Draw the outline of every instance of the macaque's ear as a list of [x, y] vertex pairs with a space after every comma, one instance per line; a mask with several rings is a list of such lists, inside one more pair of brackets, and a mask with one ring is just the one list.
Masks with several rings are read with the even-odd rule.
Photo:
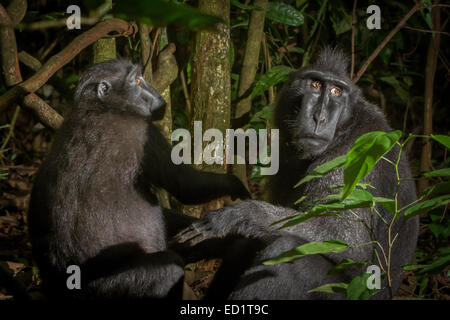
[[97, 94], [98, 98], [102, 100], [108, 95], [110, 91], [111, 85], [108, 81], [104, 80], [102, 80], [98, 85], [97, 90]]
[[140, 68], [138, 66], [134, 66], [126, 78], [129, 85], [136, 85], [136, 79], [140, 74]]

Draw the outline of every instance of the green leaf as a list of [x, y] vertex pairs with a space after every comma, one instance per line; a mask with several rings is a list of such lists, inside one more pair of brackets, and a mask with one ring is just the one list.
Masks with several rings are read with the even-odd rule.
[[424, 277], [420, 284], [420, 288], [419, 293], [420, 296], [423, 296], [424, 292], [428, 285], [429, 281], [430, 278], [428, 277]]
[[254, 179], [259, 178], [262, 176], [261, 173], [261, 167], [257, 165], [253, 166], [251, 173], [250, 179]]
[[291, 26], [301, 26], [304, 22], [304, 18], [303, 14], [292, 6], [281, 2], [269, 2], [268, 9], [266, 13], [266, 18], [284, 24]]
[[[393, 76], [390, 76], [380, 77], [380, 80], [390, 84], [395, 90], [396, 94], [400, 97], [403, 102], [407, 102], [408, 93], [406, 89], [405, 91], [404, 85], [403, 83], [397, 80], [396, 76], [391, 75]], [[392, 51], [391, 49], [388, 53], [387, 59], [386, 60], [384, 59], [385, 64], [388, 64], [390, 55], [391, 55]]]
[[347, 288], [347, 299], [350, 300], [368, 300], [372, 294], [373, 295], [376, 291], [376, 289], [369, 290], [367, 287], [367, 282], [368, 278], [373, 274], [365, 272], [355, 277], [350, 283]]
[[264, 10], [264, 9], [258, 6], [250, 5], [246, 5], [239, 2], [239, 0], [231, 0], [230, 3], [235, 6], [241, 9], [246, 10], [256, 10], [260, 11]]
[[448, 256], [441, 257], [437, 259], [437, 260], [430, 264], [425, 266], [423, 269], [418, 272], [418, 274], [426, 274], [424, 273], [433, 274], [438, 273], [442, 271], [446, 267], [450, 264], [450, 255], [446, 255]]
[[302, 196], [293, 203], [296, 205], [297, 205], [303, 201], [308, 197], [308, 195], [304, 195]]
[[124, 19], [131, 20], [156, 26], [166, 26], [170, 24], [174, 24], [192, 29], [201, 29], [224, 21], [217, 17], [205, 14], [195, 8], [183, 4], [179, 4], [162, 0], [143, 1], [139, 0], [122, 0], [115, 3], [112, 12], [115, 16]]
[[401, 137], [401, 131], [395, 131], [388, 133], [380, 131], [374, 131], [363, 135], [356, 140], [353, 146], [347, 155], [344, 173], [344, 187], [342, 199], [344, 199], [352, 193], [357, 183], [365, 177], [371, 170], [382, 156], [388, 152]]
[[311, 218], [319, 216], [336, 216], [339, 214], [333, 213], [321, 214], [325, 211], [327, 211], [327, 208], [320, 208], [316, 210], [311, 210], [293, 217], [285, 218], [281, 220], [274, 223], [275, 224], [283, 222], [289, 220], [288, 222], [284, 224], [280, 227], [277, 229], [282, 229], [296, 225], [310, 219]]
[[423, 191], [423, 195], [425, 196], [443, 194], [450, 194], [450, 181], [446, 181], [444, 182], [438, 183], [427, 188]]
[[444, 135], [435, 135], [431, 134], [430, 136], [431, 138], [445, 146], [445, 147], [450, 149], [450, 136]]
[[373, 199], [375, 203], [379, 203], [381, 205], [392, 214], [396, 213], [395, 212], [395, 200], [387, 198], [381, 197], [374, 197]]
[[309, 210], [296, 216], [285, 218], [275, 223], [283, 222], [288, 220], [288, 222], [284, 224], [278, 229], [282, 229], [296, 225], [309, 219], [314, 217], [321, 216], [337, 216], [338, 214], [332, 212], [335, 211], [345, 211], [350, 209], [361, 208], [365, 208], [370, 207], [374, 205], [373, 196], [368, 192], [364, 190], [355, 189], [352, 193], [348, 198], [344, 200], [340, 200], [341, 196], [340, 194], [335, 194], [326, 196], [323, 200], [332, 200], [327, 202], [318, 204], [313, 207]]
[[351, 30], [352, 26], [352, 16], [344, 11], [342, 11], [342, 19], [339, 20], [336, 25], [333, 25], [333, 26], [335, 30], [336, 36]]
[[63, 80], [68, 84], [76, 83], [80, 80], [79, 79], [78, 75], [74, 74], [73, 74], [69, 76]]
[[426, 267], [426, 265], [406, 265], [402, 268], [406, 271], [414, 270], [419, 269]]
[[368, 262], [356, 262], [349, 258], [344, 258], [339, 264], [335, 266], [327, 272], [327, 275], [331, 275], [339, 273], [343, 270], [349, 268], [361, 268], [368, 264]]
[[441, 169], [425, 173], [424, 172], [424, 176], [428, 178], [435, 177], [450, 176], [450, 168], [443, 168], [445, 169]]
[[268, 88], [282, 82], [284, 82], [288, 79], [288, 75], [294, 70], [291, 68], [286, 66], [280, 65], [281, 66], [276, 66], [267, 71], [255, 84], [251, 94], [252, 98], [264, 93]]
[[259, 111], [254, 114], [251, 119], [250, 122], [253, 122], [264, 121], [272, 119], [275, 106], [274, 104], [270, 104], [265, 106]]
[[294, 187], [295, 188], [302, 184], [311, 180], [315, 178], [319, 178], [332, 171], [343, 166], [345, 166], [344, 165], [346, 161], [346, 155], [342, 155], [335, 158], [330, 161], [316, 167], [310, 174], [306, 176], [297, 183]]
[[348, 285], [349, 284], [343, 283], [330, 283], [315, 288], [308, 291], [308, 293], [316, 292], [335, 293], [345, 293], [347, 289]]
[[439, 197], [438, 197], [421, 202], [412, 207], [408, 208], [405, 212], [404, 215], [406, 218], [410, 218], [421, 213], [428, 211], [440, 206], [445, 205], [450, 202], [450, 195], [444, 195]]
[[445, 226], [441, 224], [437, 223], [431, 223], [427, 225], [429, 229], [433, 232], [434, 236], [437, 238], [442, 235], [442, 238], [447, 239], [450, 235], [450, 230], [449, 226]]
[[283, 253], [277, 257], [273, 259], [263, 262], [264, 265], [272, 265], [280, 263], [288, 262], [302, 258], [306, 256], [317, 254], [322, 254], [334, 252], [335, 253], [341, 252], [347, 249], [348, 245], [344, 242], [339, 240], [328, 240], [330, 241], [316, 242], [310, 242], [295, 248]]

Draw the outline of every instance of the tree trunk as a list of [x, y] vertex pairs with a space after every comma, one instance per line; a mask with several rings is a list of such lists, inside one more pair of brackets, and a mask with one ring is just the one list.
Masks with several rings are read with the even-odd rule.
[[[171, 143], [172, 125], [172, 112], [170, 84], [175, 80], [178, 74], [178, 67], [173, 53], [176, 48], [173, 46], [169, 46], [158, 55], [158, 57], [156, 69], [153, 75], [153, 82], [152, 84], [158, 92], [159, 92], [166, 102], [166, 108], [163, 120], [155, 122], [160, 129], [167, 140]], [[169, 195], [166, 190], [160, 189], [158, 192], [159, 199], [162, 206], [169, 209], [171, 208]], [[162, 35], [159, 42], [159, 48], [163, 48], [168, 45], [167, 33], [165, 27], [161, 33]], [[163, 77], [166, 81], [162, 81]], [[149, 63], [151, 66], [151, 61]]]
[[[423, 135], [430, 135], [432, 132], [433, 96], [434, 82], [440, 42], [440, 34], [438, 33], [440, 30], [440, 11], [439, 7], [432, 7], [432, 30], [438, 31], [431, 35], [427, 53], [427, 57], [425, 69], [425, 87], [424, 120]], [[431, 169], [432, 147], [430, 139], [423, 139], [423, 145], [421, 154], [420, 171], [422, 173], [429, 171]], [[422, 193], [427, 188], [429, 184], [427, 179], [420, 179], [418, 185], [419, 193]], [[440, 1], [434, 1], [434, 4], [438, 4]]]
[[[93, 45], [93, 62], [94, 64], [114, 59], [116, 59], [116, 43], [115, 38], [103, 38], [96, 41]], [[108, 0], [101, 6], [102, 10], [108, 10], [112, 8], [112, 0]], [[93, 16], [100, 14], [97, 10], [90, 15]]]
[[[199, 0], [199, 9], [204, 13], [216, 16], [222, 18], [225, 22], [216, 25], [213, 31], [198, 31], [195, 38], [191, 77], [191, 101], [193, 109], [192, 121], [202, 121], [203, 132], [209, 128], [215, 128], [220, 130], [225, 138], [225, 130], [229, 128], [230, 122], [231, 85], [230, 74], [230, 38], [229, 34], [230, 4], [229, 0]], [[210, 165], [204, 168], [209, 171], [225, 173], [225, 166], [221, 165]], [[188, 210], [190, 215], [201, 216], [201, 208], [196, 208], [192, 207]], [[221, 207], [220, 201], [214, 201], [215, 204], [211, 203], [208, 209]], [[191, 132], [193, 132], [193, 122], [192, 125]], [[201, 164], [199, 167], [203, 168]]]
[[114, 59], [116, 59], [116, 45], [115, 38], [103, 38], [105, 39], [100, 39], [93, 44], [93, 64], [98, 63]]
[[[177, 64], [174, 56], [175, 46], [168, 43], [165, 28], [161, 33], [162, 35], [159, 39], [159, 45], [153, 48], [149, 33], [153, 30], [147, 24], [139, 24], [141, 47], [141, 59], [144, 67], [143, 74], [144, 79], [154, 87], [159, 92], [166, 102], [166, 108], [164, 118], [154, 123], [159, 127], [163, 134], [170, 143], [170, 139], [172, 131], [171, 93], [170, 88], [170, 84], [176, 79], [178, 72]], [[156, 194], [162, 207], [170, 209], [171, 207], [169, 196], [166, 190], [160, 188], [154, 187], [154, 191]], [[152, 69], [152, 59], [155, 55], [156, 47], [164, 48], [157, 57], [156, 67], [154, 73]], [[161, 31], [157, 29], [157, 34]]]

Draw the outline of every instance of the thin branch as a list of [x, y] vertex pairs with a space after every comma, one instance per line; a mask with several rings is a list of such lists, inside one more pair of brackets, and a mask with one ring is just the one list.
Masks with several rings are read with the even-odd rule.
[[20, 108], [21, 107], [17, 106], [13, 116], [10, 124], [8, 133], [1, 147], [0, 148], [0, 157], [4, 156], [3, 155], [3, 152], [5, 149], [10, 139], [13, 135], [14, 134], [14, 130], [17, 119], [20, 112]]
[[144, 78], [151, 83], [153, 83], [152, 69], [151, 56], [151, 52], [152, 48], [149, 34], [152, 28], [146, 24], [141, 23], [139, 26], [139, 31], [141, 47], [141, 59], [143, 66], [143, 74]]
[[[67, 18], [62, 18], [64, 19], [52, 20], [47, 20], [34, 22], [26, 24], [23, 24], [17, 25], [16, 29], [17, 28], [23, 30], [27, 30], [29, 31], [46, 29], [51, 28], [55, 28], [66, 27], [67, 25]], [[80, 17], [80, 24], [85, 25], [93, 25], [99, 22], [100, 18], [98, 17]]]
[[[60, 76], [56, 74], [49, 79], [49, 83], [54, 86], [56, 90], [68, 98], [72, 98], [73, 96], [74, 90], [69, 87], [66, 83]], [[41, 62], [37, 59], [25, 51], [18, 52], [18, 58], [20, 62], [32, 70], [32, 71], [37, 72], [42, 66]]]
[[48, 55], [56, 46], [60, 41], [59, 37], [57, 35], [55, 38], [48, 47], [44, 48], [41, 48], [44, 50], [39, 50], [38, 59], [40, 61], [44, 61], [45, 59]]
[[188, 116], [189, 120], [190, 119], [192, 114], [192, 110], [189, 93], [187, 86], [187, 84], [184, 73], [184, 72], [183, 68], [180, 72], [180, 78], [182, 85], [184, 95], [186, 104], [186, 112]]
[[396, 26], [385, 38], [372, 53], [369, 57], [364, 63], [356, 75], [353, 79], [354, 83], [356, 83], [366, 71], [368, 67], [379, 54], [386, 45], [393, 37], [405, 24], [413, 14], [417, 12], [421, 7], [422, 3], [426, 0], [419, 0], [413, 7], [405, 16]]
[[[11, 27], [1, 27], [0, 30], [1, 49], [0, 53], [2, 62], [2, 69], [7, 71], [4, 73], [5, 83], [8, 85], [14, 85], [22, 81], [22, 78], [18, 62], [18, 58], [16, 40], [13, 28]], [[23, 106], [32, 109], [38, 116], [41, 121], [46, 125], [54, 128], [62, 123], [62, 117], [42, 100], [32, 92], [23, 102]], [[11, 23], [11, 20], [8, 14], [0, 4], [0, 17], [4, 21]], [[20, 5], [21, 1], [15, 1], [10, 4], [9, 9], [13, 11], [17, 22], [18, 17], [23, 16], [19, 9], [15, 10], [10, 6], [15, 3]], [[17, 85], [9, 91], [21, 93], [20, 85]], [[48, 118], [41, 119], [41, 115], [46, 115]], [[16, 105], [16, 101], [12, 100], [11, 105]], [[20, 109], [17, 108], [16, 111]]]
[[159, 38], [161, 30], [161, 28], [157, 28], [155, 34], [152, 45], [152, 48], [150, 52], [149, 61], [151, 61], [155, 52], [157, 41]]
[[441, 31], [433, 30], [428, 30], [416, 28], [411, 27], [407, 26], [403, 27], [406, 29], [407, 29], [420, 32], [429, 33], [437, 34], [441, 34], [445, 35], [450, 36], [450, 33]]
[[[427, 53], [427, 57], [425, 67], [425, 84], [424, 103], [423, 134], [427, 136], [433, 132], [433, 98], [434, 84], [438, 58], [440, 43], [440, 33], [431, 34]], [[431, 168], [432, 148], [430, 139], [423, 139], [424, 143], [421, 150], [420, 171], [422, 173], [427, 171]], [[432, 29], [439, 31], [441, 29], [440, 16], [440, 8], [434, 8], [432, 11]], [[429, 180], [421, 178], [418, 182], [418, 189], [421, 194], [429, 185]], [[438, 0], [434, 0], [435, 4], [437, 4]]]
[[[263, 51], [265, 59], [266, 67], [266, 72], [267, 72], [272, 68], [272, 64], [268, 48], [267, 43], [266, 36], [264, 33], [262, 36], [262, 41]], [[275, 97], [273, 85], [268, 88], [268, 96], [269, 104], [271, 104], [275, 101]]]
[[[258, 6], [264, 10], [255, 10], [251, 11], [250, 15], [245, 48], [245, 51], [239, 77], [238, 96], [241, 96], [251, 86], [254, 81], [258, 66], [261, 44], [263, 36], [263, 31], [266, 11], [268, 4], [268, 0], [253, 0], [253, 5]], [[238, 118], [251, 109], [251, 98], [245, 99], [236, 104], [235, 117]]]
[[0, 112], [2, 112], [8, 107], [15, 104], [16, 102], [27, 94], [35, 91], [45, 84], [52, 75], [70, 61], [85, 48], [107, 34], [113, 31], [117, 31], [123, 36], [127, 36], [134, 33], [137, 28], [134, 24], [118, 19], [110, 19], [99, 23], [89, 30], [75, 38], [69, 45], [60, 52], [49, 59], [42, 67], [39, 71], [30, 78], [9, 90], [5, 94], [0, 97]]
[[352, 14], [352, 29], [351, 48], [351, 69], [350, 78], [353, 78], [355, 65], [355, 44], [356, 24], [356, 14], [357, 0], [354, 0]]

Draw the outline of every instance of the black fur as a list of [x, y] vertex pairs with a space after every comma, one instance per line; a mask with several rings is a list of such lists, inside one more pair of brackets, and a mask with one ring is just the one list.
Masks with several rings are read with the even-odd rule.
[[[84, 74], [78, 86], [75, 97], [76, 105], [66, 117], [62, 127], [58, 130], [51, 150], [36, 177], [31, 197], [29, 216], [30, 232], [34, 255], [40, 267], [45, 282], [55, 297], [71, 296], [109, 298], [125, 297], [134, 298], [159, 298], [171, 295], [181, 299], [181, 286], [184, 274], [182, 259], [166, 247], [166, 227], [172, 235], [194, 220], [190, 217], [168, 213], [164, 214], [155, 197], [150, 190], [151, 184], [163, 187], [183, 202], [191, 204], [200, 203], [225, 195], [244, 198], [248, 197], [248, 192], [235, 176], [201, 172], [188, 165], [174, 165], [170, 158], [170, 147], [151, 119], [165, 104], [159, 94], [141, 78], [139, 68], [126, 61], [115, 60], [91, 66]], [[66, 287], [66, 267], [72, 264], [80, 265], [83, 283], [82, 289], [69, 291]]]
[[[240, 265], [240, 270], [246, 270], [232, 279], [232, 273], [225, 268], [219, 271], [209, 293], [214, 298], [249, 299], [327, 299], [346, 298], [342, 294], [306, 293], [311, 289], [327, 283], [347, 282], [364, 270], [358, 269], [348, 269], [342, 274], [326, 275], [327, 271], [346, 257], [358, 261], [370, 260], [374, 264], [378, 264], [374, 250], [381, 256], [380, 249], [369, 245], [356, 247], [372, 240], [371, 236], [361, 222], [356, 221], [350, 212], [344, 212], [341, 218], [329, 216], [312, 219], [281, 231], [274, 231], [270, 224], [280, 219], [298, 214], [293, 208], [294, 202], [302, 196], [317, 192], [307, 200], [316, 200], [332, 193], [328, 186], [343, 184], [343, 170], [334, 171], [321, 179], [314, 179], [294, 189], [294, 185], [317, 166], [347, 152], [358, 137], [367, 132], [378, 130], [392, 131], [381, 111], [366, 101], [345, 73], [347, 65], [345, 56], [338, 50], [326, 48], [315, 64], [292, 74], [279, 95], [275, 115], [275, 122], [280, 131], [280, 171], [271, 179], [269, 191], [270, 201], [278, 206], [259, 201], [248, 201], [210, 213], [206, 217], [178, 235], [176, 240], [193, 244], [206, 242], [215, 237], [222, 239], [222, 245], [229, 249], [225, 266]], [[402, 219], [394, 223], [392, 235], [398, 233], [392, 255], [393, 292], [397, 290], [402, 279], [402, 267], [412, 258], [418, 235], [418, 217], [406, 221]], [[343, 240], [353, 248], [338, 254], [326, 254], [307, 257], [293, 262], [269, 266], [262, 265], [263, 261], [276, 257], [283, 252], [310, 241]], [[393, 198], [396, 184], [394, 167], [385, 161], [380, 161], [364, 180], [378, 189], [372, 192], [377, 196]], [[311, 87], [314, 80], [304, 76], [318, 71], [323, 88], [332, 88], [339, 80], [343, 92], [341, 96], [328, 97], [334, 104], [331, 112], [328, 105], [319, 105], [323, 95]], [[406, 180], [400, 184], [400, 204], [407, 204], [417, 199], [414, 182]], [[387, 227], [376, 215], [373, 219], [374, 234], [386, 251]], [[241, 236], [249, 241], [249, 246], [256, 248], [256, 255], [239, 253], [245, 248], [240, 242], [240, 247], [228, 246], [228, 238]], [[313, 133], [310, 128], [317, 128], [317, 118], [306, 118], [301, 111], [306, 107], [324, 109], [322, 126]], [[406, 179], [411, 177], [407, 160], [403, 155], [400, 165], [400, 177]], [[368, 223], [372, 220], [369, 209], [356, 209], [357, 213]], [[391, 221], [391, 214], [379, 205], [378, 210], [386, 220]], [[386, 157], [392, 160], [396, 159], [398, 150], [394, 148]], [[387, 291], [383, 290], [374, 298], [387, 298]], [[338, 118], [329, 115], [338, 108], [342, 109]], [[330, 125], [335, 118], [335, 128]]]

